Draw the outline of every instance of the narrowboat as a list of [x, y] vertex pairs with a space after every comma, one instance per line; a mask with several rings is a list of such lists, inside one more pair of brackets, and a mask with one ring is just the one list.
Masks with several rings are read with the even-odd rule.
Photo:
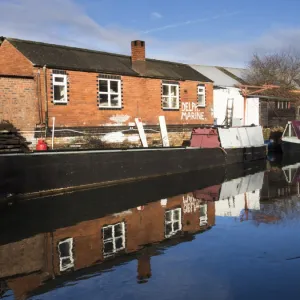
[[207, 128], [196, 128], [192, 130], [189, 146], [183, 147], [138, 148], [102, 150], [62, 150], [4, 154], [0, 155], [0, 163], [2, 171], [0, 175], [0, 192], [15, 194], [34, 193], [42, 194], [65, 190], [82, 189], [103, 185], [127, 181], [133, 181], [146, 178], [226, 166], [232, 164], [250, 162], [266, 158], [266, 147], [264, 143], [261, 126], [250, 126], [248, 127], [224, 128], [211, 127]]

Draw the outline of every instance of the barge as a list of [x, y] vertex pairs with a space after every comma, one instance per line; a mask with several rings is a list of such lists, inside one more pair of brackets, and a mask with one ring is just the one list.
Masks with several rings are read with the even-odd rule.
[[282, 135], [282, 141], [281, 143], [282, 151], [285, 155], [289, 155], [294, 156], [294, 155], [299, 156], [300, 154], [300, 121], [294, 120], [288, 122]]
[[50, 151], [27, 153], [4, 154], [0, 155], [0, 163], [2, 171], [0, 177], [0, 193], [23, 194], [40, 193], [55, 193], [60, 190], [84, 189], [101, 185], [127, 181], [132, 181], [146, 178], [213, 168], [239, 163], [250, 162], [266, 158], [266, 149], [263, 138], [261, 126], [252, 126], [248, 127], [226, 128], [195, 128], [192, 132], [189, 147], [180, 147], [122, 149], [102, 150]]

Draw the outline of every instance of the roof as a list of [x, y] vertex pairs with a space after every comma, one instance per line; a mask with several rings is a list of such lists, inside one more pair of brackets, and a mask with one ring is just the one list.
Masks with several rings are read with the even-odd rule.
[[271, 100], [271, 99], [275, 100], [284, 101], [300, 101], [300, 93], [297, 93], [287, 89], [279, 88], [275, 88], [271, 89], [268, 89], [263, 91], [256, 94], [252, 94], [246, 97], [258, 97], [262, 99], [264, 98], [267, 99]]
[[132, 68], [131, 57], [124, 55], [92, 50], [73, 47], [36, 42], [10, 38], [6, 38], [9, 42], [25, 56], [34, 65], [40, 67], [46, 65], [51, 68], [92, 72], [102, 72], [112, 74], [149, 77], [176, 80], [189, 80], [205, 82], [212, 82], [208, 78], [196, 71], [188, 65], [180, 63], [150, 59], [146, 59], [144, 63], [144, 72], [138, 72]]
[[243, 68], [238, 68], [226, 67], [222, 67], [224, 70], [234, 75], [239, 82], [243, 81], [244, 77], [245, 79], [246, 72], [247, 70]]
[[189, 65], [194, 69], [212, 80], [216, 86], [233, 87], [241, 83], [236, 80], [231, 77], [233, 76], [230, 76], [221, 71], [218, 67], [213, 66], [197, 65]]

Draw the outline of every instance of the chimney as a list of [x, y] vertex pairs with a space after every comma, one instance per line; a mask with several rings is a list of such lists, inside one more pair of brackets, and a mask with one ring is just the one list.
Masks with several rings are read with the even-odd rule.
[[136, 61], [145, 61], [145, 42], [140, 40], [136, 40], [131, 42], [131, 57], [132, 63]]

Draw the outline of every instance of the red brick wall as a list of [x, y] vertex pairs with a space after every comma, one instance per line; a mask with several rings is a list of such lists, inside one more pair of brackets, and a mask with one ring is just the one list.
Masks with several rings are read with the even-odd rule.
[[[115, 125], [128, 125], [129, 122], [134, 122], [134, 117], [140, 117], [145, 124], [152, 125], [158, 124], [158, 116], [164, 115], [168, 124], [213, 124], [213, 118], [211, 114], [211, 110], [213, 103], [213, 84], [206, 84], [206, 108], [198, 108], [199, 113], [203, 112], [203, 120], [182, 118], [182, 107], [183, 103], [190, 103], [190, 109], [197, 99], [197, 86], [200, 82], [186, 81], [180, 81], [180, 109], [176, 111], [166, 111], [161, 108], [161, 87], [162, 81], [158, 79], [140, 78], [136, 77], [122, 76], [122, 83], [123, 87], [122, 98], [123, 108], [119, 110], [99, 110], [97, 104], [97, 98], [98, 94], [97, 85], [97, 73], [93, 73], [72, 71], [68, 71], [69, 91], [68, 95], [69, 101], [67, 105], [56, 105], [52, 103], [51, 84], [51, 76], [52, 70], [47, 70], [47, 76], [48, 82], [49, 120], [52, 116], [56, 118], [56, 125], [69, 127], [76, 126], [92, 126]], [[115, 120], [120, 116], [121, 122]]]
[[6, 40], [5, 40], [0, 47], [0, 74], [13, 75], [17, 75], [28, 76], [33, 75], [33, 71], [34, 69], [32, 63], [24, 56], [12, 45]]
[[0, 120], [6, 120], [11, 122], [17, 129], [24, 130], [33, 130], [38, 122], [38, 113], [36, 91], [35, 83], [33, 79], [15, 78], [3, 77], [2, 78], [0, 74]]

